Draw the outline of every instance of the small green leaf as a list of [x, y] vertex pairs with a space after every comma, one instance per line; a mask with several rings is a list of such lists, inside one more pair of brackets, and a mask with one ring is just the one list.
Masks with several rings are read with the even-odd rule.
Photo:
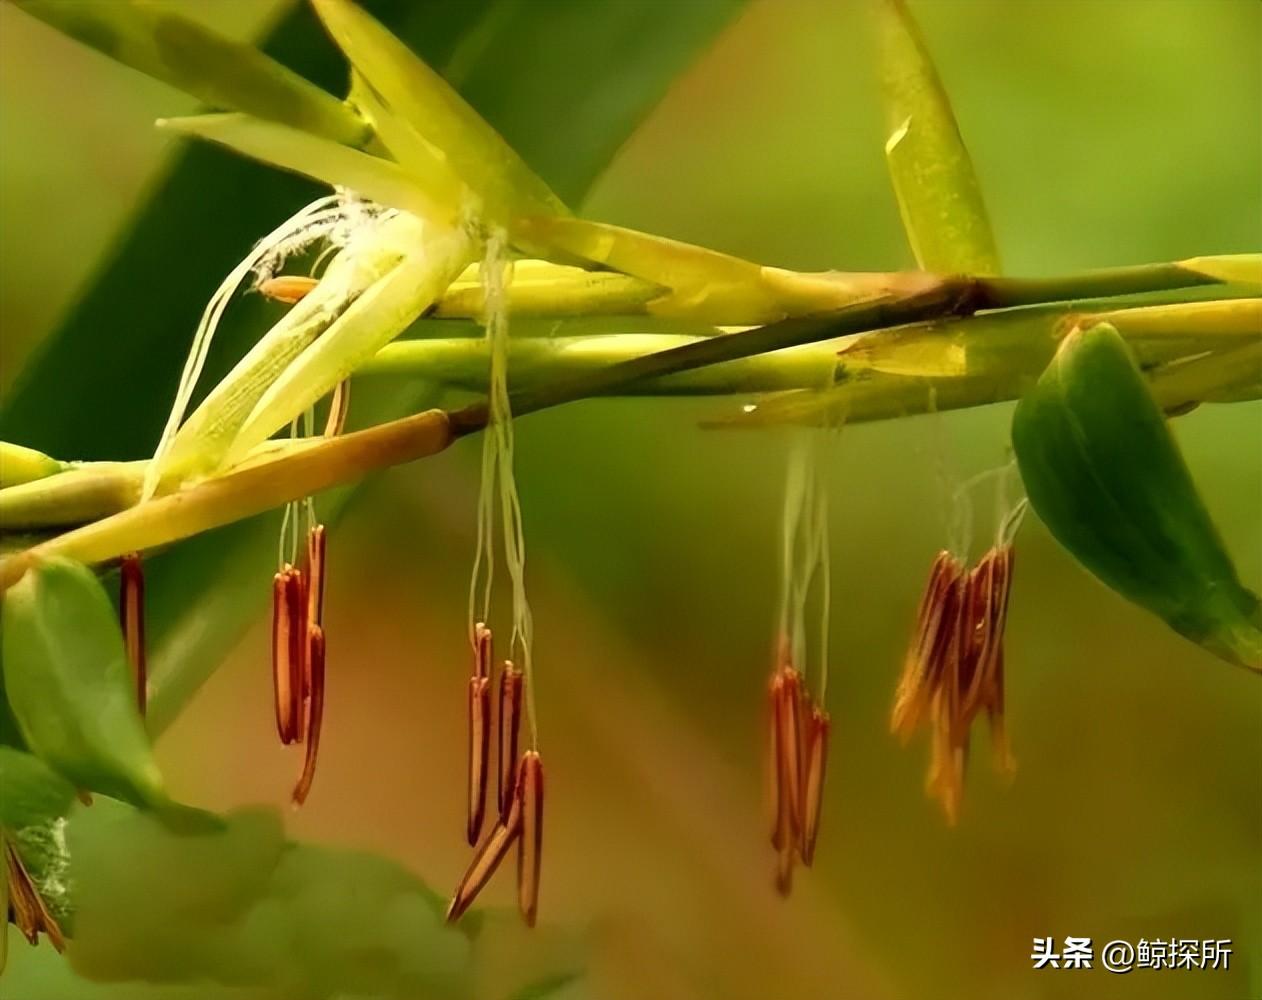
[[121, 633], [113, 608], [100, 583], [86, 567], [68, 560], [50, 559], [35, 566], [3, 598], [3, 670], [9, 702], [20, 731], [30, 750], [79, 787], [146, 805], [166, 804], [161, 779], [137, 708]]
[[481, 213], [504, 226], [516, 216], [563, 213], [564, 205], [542, 180], [477, 112], [439, 75], [384, 26], [351, 0], [312, 0], [317, 13], [362, 80], [380, 99], [380, 104], [410, 124], [427, 141], [442, 152], [458, 176], [482, 202]]
[[1031, 504], [1053, 534], [1083, 565], [1119, 594], [1163, 618], [1171, 627], [1227, 661], [1262, 671], [1262, 617], [1257, 596], [1241, 585], [1158, 407], [1125, 344], [1113, 327], [1103, 323], [1071, 332], [1033, 390], [1018, 404], [1012, 425], [1013, 442]]
[[167, 9], [166, 5], [136, 3], [131, 0], [112, 0], [108, 2], [66, 2], [62, 0], [15, 0], [19, 7], [60, 31], [130, 67], [173, 86], [217, 108], [245, 111], [260, 117], [283, 122], [337, 142], [359, 144], [366, 140], [371, 130], [348, 106], [250, 45], [235, 42]]
[[69, 809], [75, 794], [74, 787], [40, 759], [31, 754], [6, 746], [0, 746], [0, 824], [14, 829], [64, 815]]
[[880, 41], [880, 71], [886, 126], [885, 154], [906, 232], [919, 265], [926, 270], [945, 273], [999, 274], [1000, 266], [998, 254], [976, 177], [947, 96], [919, 30], [903, 0], [878, 0], [877, 16]]

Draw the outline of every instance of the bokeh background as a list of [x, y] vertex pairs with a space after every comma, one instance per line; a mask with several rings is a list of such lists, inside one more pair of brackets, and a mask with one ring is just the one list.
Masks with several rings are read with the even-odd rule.
[[[696, 423], [744, 400], [583, 402], [522, 420], [516, 441], [537, 635], [538, 701], [550, 791], [543, 909], [548, 922], [590, 929], [591, 996], [614, 998], [1146, 998], [1254, 1000], [1262, 995], [1262, 692], [1256, 679], [1216, 661], [1094, 581], [1030, 518], [1022, 532], [1007, 646], [1009, 727], [1020, 770], [1009, 788], [991, 774], [980, 739], [959, 827], [950, 830], [922, 792], [926, 747], [901, 748], [885, 731], [893, 684], [925, 573], [945, 534], [953, 483], [1006, 460], [1010, 406], [847, 429], [830, 452], [833, 583], [831, 710], [834, 738], [819, 857], [786, 903], [773, 894], [761, 802], [763, 692], [772, 632], [786, 435], [703, 432]], [[1025, 275], [1258, 249], [1262, 235], [1262, 5], [1246, 0], [925, 0], [914, 4], [975, 159], [1007, 269]], [[880, 121], [862, 5], [830, 0], [754, 0], [682, 76], [596, 185], [584, 213], [789, 267], [887, 269], [912, 265], [884, 170]], [[473, 537], [478, 442], [466, 441], [441, 457], [374, 477], [331, 536], [328, 611], [331, 680], [321, 767], [310, 803], [286, 822], [291, 836], [382, 853], [444, 892], [462, 870], [464, 615]], [[193, 109], [191, 100], [86, 51], [6, 6], [0, 8], [0, 392], [85, 287], [174, 151], [149, 122]], [[268, 687], [265, 581], [259, 581], [258, 620], [158, 748], [176, 795], [213, 808], [284, 802], [298, 761], [274, 743]], [[1262, 586], [1262, 404], [1206, 407], [1176, 421], [1176, 434], [1245, 581]], [[1031, 971], [1032, 936], [1232, 938], [1231, 972]], [[50, 949], [18, 948], [0, 992], [13, 1000], [237, 996], [216, 987], [103, 986], [76, 979]], [[263, 0], [167, 0], [224, 31], [250, 38], [278, 13]], [[128, 315], [101, 316], [101, 338], [127, 338]], [[500, 877], [488, 898], [508, 904], [512, 878]], [[161, 253], [196, 252], [197, 231]], [[80, 412], [76, 419], [108, 426], [109, 412]], [[260, 235], [283, 215], [259, 215]]]

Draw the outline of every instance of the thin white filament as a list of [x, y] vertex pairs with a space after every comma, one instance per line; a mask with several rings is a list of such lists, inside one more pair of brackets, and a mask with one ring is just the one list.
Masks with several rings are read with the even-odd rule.
[[150, 499], [157, 487], [163, 460], [184, 417], [205, 364], [214, 335], [232, 296], [246, 279], [263, 265], [284, 253], [291, 253], [326, 234], [335, 221], [344, 215], [342, 194], [334, 194], [310, 203], [258, 242], [247, 256], [230, 272], [211, 297], [201, 317], [182, 371], [174, 402], [143, 483], [142, 500]]
[[538, 733], [532, 656], [533, 622], [525, 587], [525, 541], [520, 502], [514, 476], [514, 432], [508, 388], [508, 306], [506, 290], [511, 280], [512, 264], [508, 257], [506, 235], [498, 230], [488, 239], [484, 259], [479, 271], [484, 297], [484, 322], [490, 357], [488, 388], [488, 425], [483, 443], [476, 550], [469, 595], [470, 632], [475, 622], [489, 620], [495, 557], [495, 507], [498, 500], [505, 565], [511, 582], [512, 626], [509, 644], [510, 653], [523, 673], [528, 723], [532, 747], [538, 748]]

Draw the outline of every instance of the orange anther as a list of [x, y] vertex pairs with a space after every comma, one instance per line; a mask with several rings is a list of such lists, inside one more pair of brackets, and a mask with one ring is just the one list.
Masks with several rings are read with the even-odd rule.
[[317, 279], [294, 275], [283, 275], [270, 278], [259, 283], [257, 287], [259, 292], [268, 298], [287, 304], [295, 304], [305, 298], [315, 287], [318, 283]]

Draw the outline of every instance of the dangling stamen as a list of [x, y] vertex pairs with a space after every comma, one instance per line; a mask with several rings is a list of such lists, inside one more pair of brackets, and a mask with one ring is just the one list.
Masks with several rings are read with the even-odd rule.
[[262, 281], [256, 286], [258, 291], [267, 298], [289, 305], [298, 303], [317, 286], [318, 280], [314, 278], [294, 275], [283, 275], [269, 278]]
[[144, 581], [143, 570], [139, 553], [131, 553], [123, 556], [120, 562], [120, 589], [119, 612], [128, 661], [131, 666], [138, 708], [142, 716], [146, 713], [147, 683], [144, 613]]
[[500, 677], [497, 753], [498, 751], [498, 800], [500, 816], [504, 818], [509, 812], [514, 791], [514, 774], [517, 760], [522, 704], [523, 674], [511, 661], [505, 661]]
[[795, 820], [789, 787], [789, 773], [794, 764], [793, 756], [786, 739], [787, 728], [784, 721], [786, 710], [785, 678], [783, 672], [779, 672], [775, 683], [775, 731], [774, 735], [776, 766], [776, 825], [773, 834], [773, 845], [777, 850], [777, 863], [775, 885], [780, 895], [787, 896], [791, 890], [794, 853], [796, 845], [794, 833]]
[[816, 705], [811, 710], [807, 725], [806, 754], [805, 764], [806, 768], [804, 809], [801, 838], [801, 856], [804, 864], [808, 867], [812, 866], [821, 815], [830, 728], [830, 719], [828, 713]]
[[298, 807], [305, 802], [313, 782], [318, 751], [324, 706], [325, 678], [325, 639], [322, 627], [318, 624], [313, 623], [308, 626], [306, 649], [307, 683], [310, 693], [306, 707], [306, 746], [303, 770], [292, 794], [293, 804]]
[[787, 794], [791, 821], [789, 840], [795, 840], [800, 829], [803, 814], [802, 779], [802, 695], [801, 676], [796, 669], [786, 666], [781, 669], [783, 681], [780, 693], [780, 711], [778, 715], [778, 744], [780, 763], [779, 774]]
[[521, 831], [522, 825], [522, 806], [521, 797], [514, 794], [508, 816], [499, 821], [478, 847], [451, 900], [446, 915], [446, 922], [455, 922], [463, 915], [501, 863]]
[[937, 557], [917, 618], [917, 631], [906, 659], [896, 698], [891, 729], [905, 740], [922, 721], [931, 724], [931, 759], [926, 781], [927, 792], [939, 801], [950, 824], [958, 821], [973, 720], [984, 707], [990, 720], [992, 751], [997, 769], [1008, 774], [1013, 767], [1003, 723], [1003, 641], [1013, 561], [1009, 518], [999, 530], [1000, 541], [967, 573], [960, 561], [944, 552]]
[[489, 743], [491, 720], [490, 678], [475, 676], [469, 680], [468, 697], [469, 729], [467, 839], [471, 846], [477, 843], [483, 823], [488, 772]]
[[518, 872], [519, 907], [527, 926], [534, 928], [537, 916], [543, 837], [544, 780], [541, 759], [536, 751], [530, 750], [523, 753], [518, 770], [517, 794], [521, 802], [521, 837], [519, 843]]
[[780, 729], [779, 714], [784, 682], [781, 670], [775, 669], [768, 684], [766, 758], [766, 801], [768, 809], [768, 820], [772, 846], [778, 848], [782, 843], [785, 835], [783, 801], [785, 793], [784, 783], [780, 778], [780, 760], [779, 737]]
[[891, 716], [891, 731], [906, 741], [925, 717], [930, 701], [937, 668], [953, 628], [956, 603], [964, 572], [963, 564], [945, 549], [936, 558], [916, 615], [916, 624], [911, 646], [906, 654]]
[[274, 576], [273, 589], [272, 652], [275, 707], [278, 733], [282, 742], [287, 745], [296, 741], [301, 692], [295, 689], [295, 666], [300, 670], [303, 658], [302, 635], [299, 631], [302, 615], [302, 585], [300, 573], [288, 563]]
[[1000, 773], [1009, 776], [1015, 771], [1016, 765], [1008, 744], [1004, 722], [1004, 659], [1003, 644], [1015, 556], [1014, 547], [1009, 543], [995, 553], [996, 568], [995, 577], [996, 598], [992, 603], [992, 617], [991, 631], [993, 638], [983, 683], [981, 700], [987, 712], [991, 734], [992, 757], [996, 768]]
[[468, 735], [467, 814], [466, 837], [471, 846], [476, 844], [480, 835], [485, 811], [485, 802], [489, 763], [491, 716], [490, 690], [492, 655], [492, 632], [481, 621], [474, 624], [471, 640], [473, 657], [472, 670], [467, 696]]

